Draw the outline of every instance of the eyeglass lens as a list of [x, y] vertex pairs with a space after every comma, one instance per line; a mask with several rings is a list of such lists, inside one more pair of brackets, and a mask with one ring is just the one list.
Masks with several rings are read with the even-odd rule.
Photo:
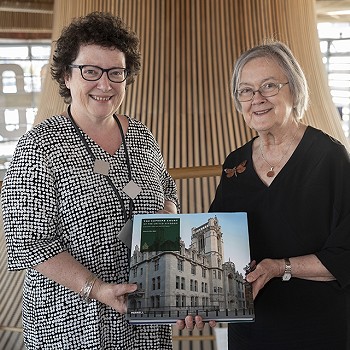
[[253, 89], [247, 88], [238, 91], [237, 97], [240, 102], [246, 102], [252, 100], [257, 91], [264, 97], [271, 97], [278, 94], [279, 91], [281, 87], [285, 85], [286, 84], [276, 84], [270, 83], [260, 87], [259, 89], [254, 91]]
[[106, 72], [108, 77], [110, 81], [118, 83], [118, 82], [122, 82], [126, 79], [127, 73], [126, 69], [124, 68], [119, 68], [103, 69], [97, 66], [91, 66], [85, 65], [81, 67], [81, 71], [82, 77], [86, 80], [91, 81], [95, 81], [101, 78], [104, 72]]

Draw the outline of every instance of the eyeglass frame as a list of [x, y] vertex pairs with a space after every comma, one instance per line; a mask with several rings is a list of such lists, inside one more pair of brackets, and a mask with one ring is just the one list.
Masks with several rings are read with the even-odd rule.
[[[103, 75], [105, 71], [107, 76], [108, 80], [114, 83], [121, 83], [125, 81], [126, 80], [129, 73], [128, 69], [126, 68], [118, 67], [114, 67], [106, 69], [103, 68], [98, 66], [92, 65], [81, 65], [71, 64], [67, 66], [71, 68], [79, 68], [80, 72], [81, 72], [81, 76], [84, 80], [89, 81], [98, 81]], [[83, 71], [82, 71], [84, 67], [92, 67], [100, 69], [102, 72], [99, 78], [95, 79], [86, 79], [83, 75]], [[109, 71], [113, 70], [115, 69], [119, 69], [124, 70], [125, 77], [124, 78], [122, 81], [118, 81], [118, 82], [111, 80], [109, 76]]]
[[272, 84], [276, 85], [277, 91], [277, 92], [271, 95], [265, 96], [260, 90], [264, 85], [271, 84], [271, 83], [267, 83], [263, 85], [260, 86], [259, 89], [255, 90], [251, 89], [252, 95], [252, 96], [249, 100], [245, 100], [243, 101], [239, 99], [239, 97], [238, 93], [242, 90], [244, 90], [245, 89], [238, 90], [237, 89], [235, 93], [239, 102], [247, 102], [252, 101], [256, 93], [258, 92], [264, 97], [272, 97], [277, 95], [281, 89], [282, 88], [286, 85], [290, 83], [288, 82], [284, 83], [273, 83]]

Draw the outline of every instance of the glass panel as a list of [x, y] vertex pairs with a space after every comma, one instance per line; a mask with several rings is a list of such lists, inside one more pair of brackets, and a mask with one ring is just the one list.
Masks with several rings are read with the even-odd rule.
[[337, 74], [335, 73], [330, 73], [328, 77], [330, 81], [331, 80], [338, 81], [350, 80], [350, 72], [348, 73]]
[[2, 75], [2, 86], [3, 84], [2, 91], [4, 93], [15, 93], [17, 92], [16, 77], [15, 72], [11, 71], [4, 71]]
[[350, 38], [349, 40], [345, 40], [333, 41], [331, 46], [330, 47], [330, 52], [333, 53], [340, 53], [349, 52], [350, 42]]
[[[32, 127], [37, 111], [37, 105], [43, 81], [48, 71], [48, 62], [50, 55], [51, 45], [48, 41], [36, 45], [31, 42], [23, 42], [10, 44], [6, 41], [0, 42], [0, 97], [2, 102], [0, 108], [0, 181], [2, 180], [7, 168], [19, 138]], [[18, 94], [18, 98], [13, 98], [12, 94]]]
[[318, 33], [320, 40], [320, 50], [323, 55], [323, 59], [328, 75], [329, 84], [333, 102], [338, 110], [345, 136], [349, 137], [350, 124], [349, 120], [350, 98], [350, 23], [318, 23]]
[[35, 59], [41, 59], [48, 60], [50, 56], [51, 48], [50, 46], [46, 45], [47, 46], [43, 46], [39, 45], [41, 46], [32, 46], [31, 49], [32, 58]]
[[0, 55], [0, 59], [16, 59], [14, 58], [28, 59], [29, 57], [29, 50], [28, 46], [7, 46], [1, 45]]
[[[329, 60], [330, 63], [339, 64], [349, 63], [350, 65], [350, 56], [333, 56], [335, 57], [330, 57]], [[350, 48], [349, 46], [349, 50], [350, 52]]]
[[350, 63], [348, 64], [339, 64], [335, 63], [337, 64], [330, 64], [329, 66], [329, 70], [332, 71], [350, 71]]

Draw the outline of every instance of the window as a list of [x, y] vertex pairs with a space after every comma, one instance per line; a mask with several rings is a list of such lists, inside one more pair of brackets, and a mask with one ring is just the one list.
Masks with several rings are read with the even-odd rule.
[[328, 77], [328, 83], [333, 102], [338, 110], [341, 120], [342, 127], [346, 137], [350, 138], [350, 45], [350, 23], [318, 23], [318, 33], [320, 41], [320, 48], [323, 55], [323, 59]]
[[[2, 102], [0, 106], [0, 142], [0, 181], [4, 176], [19, 138], [32, 127], [37, 111], [37, 107], [42, 86], [43, 81], [48, 72], [48, 63], [51, 49], [51, 45], [49, 41], [42, 42], [24, 41], [8, 41], [0, 40], [0, 98]], [[16, 94], [16, 98], [12, 98], [14, 94]]]
[[2, 76], [2, 92], [5, 93], [17, 93], [17, 82], [16, 75], [14, 71], [8, 70], [10, 71], [3, 71]]
[[156, 259], [154, 262], [154, 271], [158, 271], [159, 269], [159, 259]]
[[176, 289], [180, 289], [180, 277], [178, 276], [176, 276]]
[[183, 264], [183, 260], [179, 259], [178, 259], [178, 269], [179, 271], [183, 271], [184, 269]]
[[200, 252], [204, 252], [205, 250], [205, 242], [204, 235], [201, 235], [199, 238], [199, 250]]

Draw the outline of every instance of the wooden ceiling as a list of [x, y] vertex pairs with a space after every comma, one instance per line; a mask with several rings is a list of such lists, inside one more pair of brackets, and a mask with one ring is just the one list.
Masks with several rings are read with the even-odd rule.
[[316, 0], [316, 4], [317, 22], [350, 22], [350, 0]]
[[[54, 0], [0, 0], [0, 38], [37, 39], [50, 39], [52, 31], [53, 12]], [[316, 0], [316, 10], [318, 22], [350, 22], [350, 0]], [[338, 11], [349, 11], [345, 15]]]
[[50, 39], [52, 31], [53, 15], [54, 0], [0, 0], [0, 38], [23, 39]]

